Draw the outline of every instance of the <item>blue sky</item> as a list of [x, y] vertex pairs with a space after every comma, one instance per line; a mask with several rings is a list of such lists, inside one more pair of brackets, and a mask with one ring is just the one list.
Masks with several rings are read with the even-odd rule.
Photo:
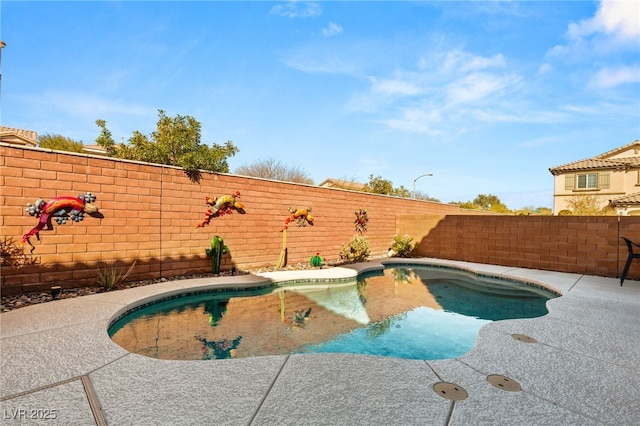
[[158, 108], [170, 115], [191, 115], [202, 123], [202, 143], [233, 142], [241, 151], [229, 161], [231, 169], [271, 158], [304, 170], [317, 184], [328, 177], [366, 182], [371, 173], [412, 190], [416, 176], [434, 174], [417, 180], [415, 189], [445, 202], [473, 200], [478, 194], [496, 194], [509, 208], [552, 206], [553, 180], [548, 168], [590, 157], [640, 139], [640, 1], [535, 1], [449, 2], [445, 1], [333, 2], [200, 1], [196, 2], [32, 2], [3, 0], [1, 7], [0, 37], [7, 45], [2, 51], [1, 125], [63, 135], [92, 145], [99, 132], [94, 120], [104, 119], [116, 140], [127, 140], [135, 129], [149, 135], [155, 128]]

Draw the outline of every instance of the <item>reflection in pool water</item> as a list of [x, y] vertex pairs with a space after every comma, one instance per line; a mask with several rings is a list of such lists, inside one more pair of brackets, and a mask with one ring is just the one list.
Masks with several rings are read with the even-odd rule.
[[131, 312], [113, 324], [108, 331], [114, 342], [132, 352], [160, 359], [218, 359], [316, 352], [336, 352], [365, 354], [415, 359], [437, 359], [454, 358], [468, 352], [475, 342], [480, 327], [489, 322], [504, 319], [537, 317], [547, 313], [545, 302], [556, 294], [523, 283], [493, 278], [478, 278], [474, 275], [445, 268], [396, 266], [376, 273], [368, 273], [350, 281], [327, 284], [310, 282], [259, 290], [221, 291], [185, 296], [159, 302]]

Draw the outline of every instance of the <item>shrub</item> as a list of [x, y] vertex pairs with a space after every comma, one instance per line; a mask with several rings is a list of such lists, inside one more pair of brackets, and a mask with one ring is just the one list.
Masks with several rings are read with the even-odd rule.
[[344, 261], [355, 262], [366, 261], [370, 253], [369, 242], [367, 238], [358, 235], [354, 235], [349, 242], [342, 245], [340, 251], [340, 259]]
[[111, 260], [104, 262], [104, 268], [97, 269], [97, 283], [104, 289], [108, 291], [115, 289], [130, 275], [137, 261], [135, 259], [133, 263], [125, 272], [124, 268], [118, 268], [116, 261]]
[[413, 257], [415, 250], [415, 245], [413, 242], [413, 238], [408, 235], [401, 236], [395, 235], [394, 237], [394, 241], [392, 242], [389, 255], [393, 257]]

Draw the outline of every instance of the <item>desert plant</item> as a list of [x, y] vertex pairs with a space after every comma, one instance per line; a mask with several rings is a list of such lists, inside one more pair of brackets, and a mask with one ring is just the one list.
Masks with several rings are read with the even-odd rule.
[[224, 243], [223, 239], [217, 235], [212, 238], [211, 244], [211, 248], [205, 249], [206, 255], [212, 257], [212, 272], [219, 275], [222, 262], [222, 255], [229, 253], [229, 249]]
[[393, 257], [412, 257], [414, 253], [415, 249], [415, 245], [413, 242], [413, 238], [408, 235], [401, 236], [395, 235], [392, 243], [390, 249], [389, 255]]
[[97, 282], [102, 288], [108, 291], [115, 289], [130, 275], [137, 261], [136, 259], [129, 268], [125, 272], [124, 268], [117, 267], [117, 261], [114, 260], [104, 261], [104, 266], [97, 271]]
[[319, 252], [317, 252], [316, 255], [312, 256], [310, 259], [310, 265], [313, 267], [322, 267], [322, 266], [324, 259], [321, 257]]
[[597, 196], [591, 195], [576, 195], [567, 200], [567, 205], [569, 209], [573, 215], [582, 216], [588, 216], [601, 215], [601, 204]]
[[351, 262], [355, 262], [366, 261], [370, 253], [369, 242], [367, 238], [358, 235], [354, 235], [349, 242], [342, 245], [340, 251], [339, 255], [341, 260]]
[[21, 268], [27, 265], [37, 264], [37, 259], [30, 254], [25, 253], [23, 246], [16, 243], [13, 238], [4, 237], [2, 241], [0, 241], [1, 266], [6, 267]]

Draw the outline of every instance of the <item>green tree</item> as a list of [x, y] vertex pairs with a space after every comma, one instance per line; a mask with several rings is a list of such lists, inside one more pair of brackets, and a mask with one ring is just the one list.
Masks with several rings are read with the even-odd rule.
[[477, 205], [470, 201], [463, 202], [461, 201], [453, 201], [455, 202], [451, 202], [448, 204], [456, 205], [463, 209], [476, 210], [480, 209], [480, 206]]
[[96, 123], [100, 129], [100, 134], [96, 140], [97, 145], [105, 149], [107, 156], [116, 156], [116, 145], [112, 137], [111, 133], [106, 127], [106, 120], [97, 119]]
[[480, 194], [472, 201], [462, 202], [452, 202], [453, 205], [457, 205], [461, 208], [467, 209], [482, 210], [494, 212], [499, 213], [509, 213], [511, 212], [506, 205], [501, 202], [497, 196], [489, 194], [490, 195]]
[[526, 206], [522, 208], [513, 212], [514, 214], [519, 215], [530, 215], [545, 216], [549, 216], [553, 214], [552, 210], [547, 207]]
[[201, 124], [191, 116], [182, 116], [168, 117], [163, 110], [158, 110], [157, 129], [148, 136], [136, 130], [126, 144], [115, 145], [104, 120], [97, 120], [96, 124], [101, 128], [101, 133], [96, 142], [107, 150], [108, 155], [121, 158], [182, 167], [191, 176], [195, 176], [199, 170], [224, 173], [229, 173], [227, 158], [233, 156], [240, 150], [230, 141], [226, 141], [224, 145], [215, 144], [211, 147], [201, 143], [200, 136]]
[[392, 195], [405, 198], [411, 198], [411, 193], [408, 189], [401, 185], [400, 187], [396, 188], [393, 189]]
[[364, 191], [365, 192], [387, 195], [394, 195], [394, 189], [391, 181], [384, 179], [380, 176], [374, 176], [372, 173], [369, 177], [369, 183], [365, 184]]
[[506, 213], [510, 211], [507, 206], [502, 203], [497, 196], [489, 194], [490, 195], [480, 194], [473, 200], [473, 204], [478, 205], [481, 209], [491, 211], [493, 212]]
[[431, 201], [440, 203], [442, 201], [441, 200], [430, 196], [427, 194], [420, 191], [416, 191], [415, 194], [415, 198], [421, 200]]
[[288, 166], [277, 160], [272, 158], [264, 160], [259, 160], [249, 165], [244, 165], [239, 167], [235, 170], [235, 174], [282, 181], [309, 184], [314, 184], [313, 180], [309, 177], [305, 171], [294, 166]]
[[83, 152], [83, 143], [80, 141], [76, 141], [70, 138], [57, 134], [50, 134], [49, 133], [38, 136], [38, 146], [44, 148], [66, 151], [75, 152]]

